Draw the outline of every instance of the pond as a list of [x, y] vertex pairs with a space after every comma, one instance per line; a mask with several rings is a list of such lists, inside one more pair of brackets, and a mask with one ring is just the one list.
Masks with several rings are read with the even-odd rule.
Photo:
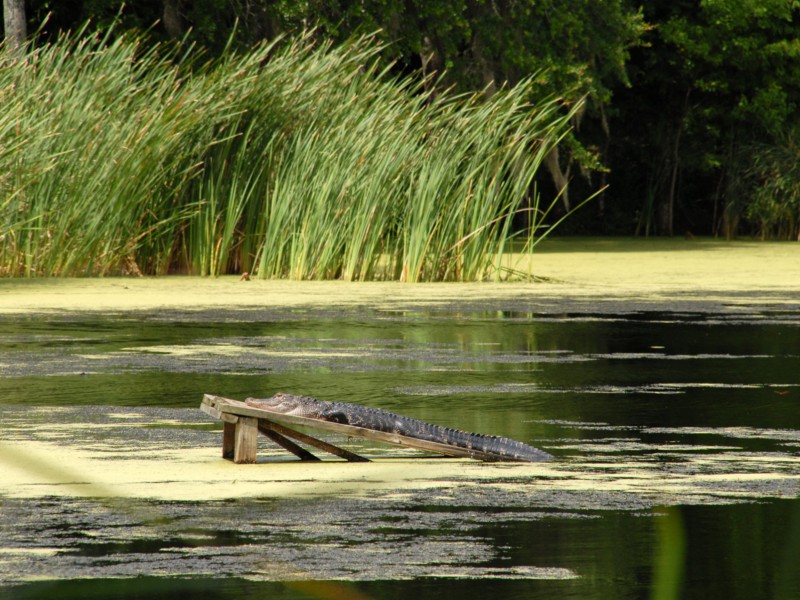
[[[800, 367], [800, 305], [685, 302], [675, 305], [541, 301], [503, 299], [424, 306], [214, 310], [38, 313], [0, 317], [0, 458], [5, 473], [0, 488], [0, 590], [4, 598], [351, 598], [355, 599], [432, 598], [800, 598]], [[198, 409], [203, 392], [234, 398], [270, 396], [278, 390], [375, 406], [449, 427], [510, 437], [549, 451], [556, 460], [539, 464], [499, 464], [416, 456], [403, 449], [374, 445], [363, 450], [378, 460], [370, 464], [301, 463], [262, 439], [257, 465], [234, 465], [220, 458], [221, 426]]]

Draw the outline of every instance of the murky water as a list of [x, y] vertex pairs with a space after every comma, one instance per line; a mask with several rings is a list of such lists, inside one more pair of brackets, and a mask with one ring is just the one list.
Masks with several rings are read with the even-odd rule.
[[[222, 497], [217, 492], [176, 500], [159, 496], [127, 498], [73, 492], [82, 480], [63, 483], [65, 493], [27, 491], [0, 496], [0, 592], [7, 598], [174, 598], [442, 598], [798, 598], [800, 589], [800, 309], [576, 313], [479, 310], [462, 311], [246, 312], [4, 318], [0, 330], [0, 440], [86, 450], [119, 466], [220, 445], [220, 427], [197, 409], [204, 391], [238, 399], [284, 391], [377, 406], [447, 426], [511, 437], [550, 451], [558, 460], [539, 468], [456, 462], [416, 461], [397, 449], [369, 448], [367, 454], [402, 457], [374, 464], [401, 469], [402, 486], [382, 483], [387, 474], [350, 464], [346, 482], [326, 480], [325, 464], [295, 480], [297, 493]], [[299, 468], [264, 441], [260, 465], [236, 467], [250, 479]]]

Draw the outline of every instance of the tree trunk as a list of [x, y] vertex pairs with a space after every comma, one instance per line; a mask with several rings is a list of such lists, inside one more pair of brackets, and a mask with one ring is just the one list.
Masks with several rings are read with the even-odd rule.
[[662, 235], [669, 236], [673, 236], [673, 215], [674, 197], [669, 193], [659, 203], [657, 216], [658, 222], [658, 233]]
[[3, 7], [5, 38], [5, 45], [8, 50], [15, 51], [19, 49], [24, 43], [27, 34], [25, 13], [24, 0], [3, 0]]
[[545, 159], [545, 164], [550, 174], [556, 188], [556, 192], [560, 194], [565, 211], [569, 212], [571, 208], [569, 197], [569, 168], [565, 171], [562, 170], [559, 160], [559, 151], [556, 145], [547, 155]]
[[497, 86], [493, 69], [483, 53], [479, 38], [474, 35], [472, 43], [472, 53], [476, 68], [480, 71], [484, 97], [487, 99], [494, 95], [497, 90]]
[[426, 79], [428, 87], [432, 85], [434, 81], [433, 77], [441, 75], [444, 67], [444, 62], [443, 58], [438, 51], [434, 42], [430, 37], [424, 36], [422, 42], [422, 48], [420, 55], [423, 75]]
[[676, 129], [672, 155], [671, 159], [672, 165], [670, 181], [670, 185], [667, 197], [661, 202], [659, 213], [659, 232], [663, 235], [673, 236], [674, 232], [674, 220], [675, 202], [677, 194], [677, 189], [678, 177], [680, 169], [680, 145], [682, 132], [689, 115], [690, 107], [689, 103], [691, 92], [691, 87], [687, 92], [684, 100], [683, 113], [677, 125]]
[[163, 0], [163, 6], [162, 21], [167, 34], [173, 39], [179, 39], [185, 34], [185, 28], [180, 13], [180, 0]]

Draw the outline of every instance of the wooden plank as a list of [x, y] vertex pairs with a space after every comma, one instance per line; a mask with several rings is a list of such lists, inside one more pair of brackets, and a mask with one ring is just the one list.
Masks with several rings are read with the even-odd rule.
[[222, 413], [221, 420], [224, 422], [232, 423], [236, 423], [238, 419], [238, 417], [230, 413]]
[[235, 436], [235, 422], [227, 422], [223, 422], [223, 433], [222, 458], [231, 460], [234, 458]]
[[214, 406], [212, 404], [203, 402], [200, 407], [203, 412], [216, 419], [222, 419], [223, 413]]
[[321, 461], [318, 457], [269, 427], [266, 421], [259, 419], [258, 431], [285, 449], [299, 457], [301, 460], [314, 461]]
[[233, 461], [238, 464], [256, 462], [257, 446], [258, 422], [257, 418], [247, 417], [240, 417], [235, 425], [235, 436]]
[[340, 457], [352, 462], [371, 462], [369, 459], [310, 436], [265, 419], [260, 420], [264, 426], [284, 436], [291, 437], [315, 447]]
[[225, 413], [221, 410], [223, 406], [227, 406], [238, 401], [228, 399], [208, 394], [205, 394], [200, 407], [203, 412], [214, 418], [231, 423], [236, 423], [238, 417], [234, 413], [230, 408]]

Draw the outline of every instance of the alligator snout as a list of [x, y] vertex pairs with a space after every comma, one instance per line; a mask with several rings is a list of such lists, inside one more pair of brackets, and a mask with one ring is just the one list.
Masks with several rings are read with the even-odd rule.
[[273, 411], [285, 414], [290, 414], [300, 408], [300, 404], [295, 397], [280, 392], [269, 398], [263, 399], [251, 398], [247, 398], [245, 402], [253, 403]]

